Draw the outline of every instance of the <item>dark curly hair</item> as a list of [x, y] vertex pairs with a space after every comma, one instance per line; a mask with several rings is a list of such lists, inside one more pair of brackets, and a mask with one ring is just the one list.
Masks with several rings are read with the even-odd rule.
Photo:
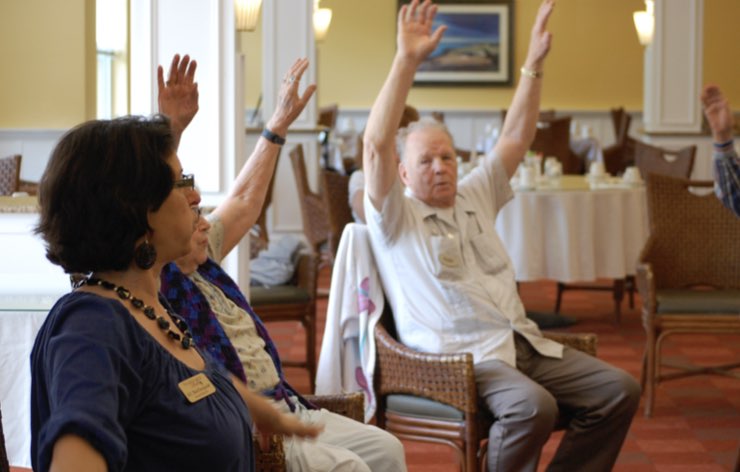
[[170, 124], [166, 117], [159, 115], [150, 118], [131, 116], [110, 120], [90, 121], [77, 126], [65, 134], [54, 149], [41, 180], [39, 188], [40, 221], [35, 231], [43, 237], [47, 246], [47, 259], [59, 265], [68, 273], [85, 273], [93, 271], [124, 270], [131, 265], [136, 241], [149, 230], [147, 213], [158, 209], [172, 190], [174, 182], [172, 170], [166, 160], [175, 150]]

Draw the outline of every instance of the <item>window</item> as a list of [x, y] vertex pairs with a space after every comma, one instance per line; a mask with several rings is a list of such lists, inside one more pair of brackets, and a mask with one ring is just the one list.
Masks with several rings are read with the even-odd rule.
[[101, 119], [108, 119], [124, 115], [129, 113], [128, 60], [128, 36], [127, 32], [128, 0], [96, 0], [96, 38], [97, 60], [97, 117]]

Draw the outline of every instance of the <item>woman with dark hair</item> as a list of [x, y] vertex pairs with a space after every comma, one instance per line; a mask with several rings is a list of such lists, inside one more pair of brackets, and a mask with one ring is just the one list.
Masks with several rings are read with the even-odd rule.
[[[175, 115], [172, 124], [163, 115], [150, 118], [133, 117], [84, 123], [67, 133], [56, 146], [41, 181], [39, 195], [41, 217], [37, 230], [47, 242], [47, 258], [71, 274], [80, 274], [72, 292], [62, 297], [53, 307], [37, 337], [31, 357], [32, 377], [32, 460], [34, 471], [128, 471], [199, 470], [240, 471], [253, 470], [251, 419], [262, 431], [313, 437], [321, 431], [278, 412], [195, 346], [186, 325], [157, 294], [162, 266], [188, 253], [198, 216], [193, 175], [183, 175], [172, 133], [184, 128]], [[185, 56], [182, 67], [171, 70], [167, 88], [193, 95], [197, 104], [197, 86], [192, 80], [196, 66]]]

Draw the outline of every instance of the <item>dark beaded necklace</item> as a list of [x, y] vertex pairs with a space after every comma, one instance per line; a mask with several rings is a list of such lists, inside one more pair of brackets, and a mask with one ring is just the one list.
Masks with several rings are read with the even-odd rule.
[[98, 286], [108, 290], [114, 291], [121, 299], [129, 301], [133, 307], [143, 312], [147, 318], [156, 322], [159, 328], [166, 332], [167, 336], [175, 341], [179, 341], [183, 349], [189, 349], [193, 343], [192, 336], [186, 323], [168, 311], [167, 312], [172, 321], [185, 335], [181, 335], [170, 328], [170, 322], [162, 316], [157, 316], [153, 307], [147, 305], [141, 300], [133, 296], [129, 290], [122, 286], [118, 286], [113, 283], [91, 276], [82, 280], [81, 283], [92, 286]]

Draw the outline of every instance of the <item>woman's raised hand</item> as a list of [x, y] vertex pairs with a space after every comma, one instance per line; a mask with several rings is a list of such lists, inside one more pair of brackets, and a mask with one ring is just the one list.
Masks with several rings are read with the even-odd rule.
[[421, 4], [418, 0], [414, 0], [409, 4], [403, 5], [398, 14], [397, 54], [420, 63], [430, 54], [432, 53], [439, 43], [447, 26], [441, 26], [432, 32], [433, 21], [437, 11], [437, 6], [432, 4], [430, 0], [424, 0]]
[[181, 58], [177, 53], [172, 60], [167, 78], [165, 82], [163, 68], [160, 64], [157, 71], [159, 112], [170, 118], [173, 131], [179, 136], [192, 120], [198, 110], [198, 84], [194, 80], [197, 64], [195, 60], [191, 60], [188, 54]]
[[300, 96], [298, 89], [301, 78], [308, 66], [309, 62], [306, 58], [296, 60], [284, 77], [278, 96], [276, 107], [272, 116], [266, 125], [269, 130], [281, 136], [285, 136], [288, 128], [292, 123], [301, 113], [316, 90], [316, 85], [312, 84], [306, 87], [305, 91]]

